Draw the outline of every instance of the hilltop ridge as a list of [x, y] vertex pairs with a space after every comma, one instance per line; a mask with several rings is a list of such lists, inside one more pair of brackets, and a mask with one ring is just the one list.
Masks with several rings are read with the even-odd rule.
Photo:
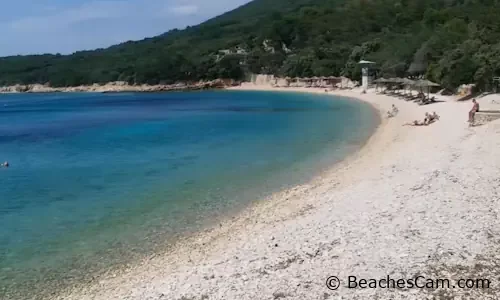
[[500, 21], [497, 17], [500, 13], [500, 2], [495, 0], [382, 0], [378, 1], [358, 0], [255, 0], [247, 4], [196, 26], [173, 30], [159, 36], [138, 41], [130, 41], [104, 49], [77, 52], [70, 55], [37, 55], [0, 58], [0, 85], [47, 83], [54, 87], [75, 86], [118, 81], [125, 81], [131, 84], [167, 84], [224, 78], [241, 80], [251, 73], [260, 73], [296, 77], [342, 75], [355, 79], [361, 76], [356, 62], [362, 58], [376, 61], [380, 76], [424, 75], [448, 88], [452, 89], [464, 83], [475, 83], [482, 88], [491, 87], [491, 77], [500, 75]]

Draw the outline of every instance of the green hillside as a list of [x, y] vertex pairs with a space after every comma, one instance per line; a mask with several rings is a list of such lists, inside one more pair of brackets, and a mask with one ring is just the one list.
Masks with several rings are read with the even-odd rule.
[[490, 84], [492, 76], [500, 76], [500, 1], [492, 0], [257, 0], [197, 26], [189, 27], [184, 30], [173, 30], [157, 37], [135, 42], [128, 42], [105, 49], [80, 52], [68, 56], [56, 55], [24, 56], [0, 58], [0, 85], [10, 85], [18, 83], [49, 83], [54, 86], [68, 86], [115, 81], [124, 81], [153, 84], [205, 79], [224, 78], [242, 79], [247, 73], [269, 73], [295, 77], [302, 76], [345, 75], [355, 79], [359, 77], [359, 69], [356, 63], [362, 58], [377, 61], [380, 75], [389, 76], [402, 76], [410, 74], [423, 74], [446, 87], [453, 88], [462, 83], [477, 83], [484, 88]]

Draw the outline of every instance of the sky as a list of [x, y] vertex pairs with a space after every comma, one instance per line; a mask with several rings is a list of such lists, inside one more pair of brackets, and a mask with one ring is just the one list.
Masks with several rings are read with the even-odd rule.
[[158, 35], [174, 28], [184, 28], [189, 25], [194, 25], [249, 2], [251, 0], [0, 0], [0, 56], [52, 53], [68, 54], [80, 50], [87, 50], [105, 47], [130, 40], [137, 40]]

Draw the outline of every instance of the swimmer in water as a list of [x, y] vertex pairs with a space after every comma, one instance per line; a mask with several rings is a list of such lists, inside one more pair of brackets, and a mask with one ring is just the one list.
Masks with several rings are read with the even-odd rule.
[[9, 163], [7, 161], [5, 162], [4, 163], [0, 165], [1, 167], [8, 168], [9, 167]]

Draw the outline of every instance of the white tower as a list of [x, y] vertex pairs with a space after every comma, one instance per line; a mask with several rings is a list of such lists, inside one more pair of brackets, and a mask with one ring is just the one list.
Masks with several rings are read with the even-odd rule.
[[365, 60], [361, 60], [359, 63], [361, 67], [362, 75], [362, 84], [363, 92], [366, 92], [370, 83], [369, 69], [371, 65], [376, 64], [373, 62]]

